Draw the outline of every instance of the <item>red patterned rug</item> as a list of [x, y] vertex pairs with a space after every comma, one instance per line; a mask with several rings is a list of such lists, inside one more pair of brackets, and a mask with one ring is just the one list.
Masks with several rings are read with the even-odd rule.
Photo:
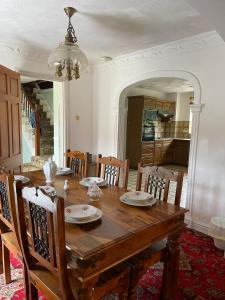
[[[213, 244], [213, 240], [209, 237], [193, 230], [186, 230], [181, 237], [181, 251], [180, 268], [177, 295], [176, 300], [215, 300], [213, 299], [225, 300], [225, 260], [223, 257], [223, 251], [218, 250]], [[137, 300], [154, 300], [159, 299], [159, 293], [161, 285], [161, 280], [163, 265], [159, 263], [149, 270], [139, 283], [137, 290]], [[2, 275], [0, 277], [0, 300], [18, 300], [25, 299], [23, 286], [22, 275], [23, 275], [20, 263], [14, 258], [11, 259], [12, 269], [12, 274], [13, 282], [8, 285], [4, 285]], [[47, 299], [40, 295], [39, 300], [45, 300]]]

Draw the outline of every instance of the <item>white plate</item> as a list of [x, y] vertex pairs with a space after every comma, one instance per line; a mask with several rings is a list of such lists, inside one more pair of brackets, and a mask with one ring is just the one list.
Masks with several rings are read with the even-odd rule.
[[154, 198], [153, 197], [145, 200], [140, 200], [134, 201], [136, 200], [131, 200], [125, 197], [122, 197], [125, 195], [123, 195], [120, 197], [120, 201], [128, 205], [141, 207], [148, 206], [152, 206], [158, 201]]
[[80, 204], [76, 205], [72, 205], [65, 208], [65, 217], [67, 218], [79, 220], [87, 219], [94, 216], [97, 212], [97, 208], [93, 206], [85, 204]]
[[123, 199], [134, 201], [146, 200], [152, 198], [152, 196], [148, 193], [141, 191], [130, 191], [132, 192], [128, 192], [122, 195]]
[[14, 175], [14, 180], [16, 181], [20, 181], [24, 184], [28, 183], [30, 180], [29, 178], [21, 175]]
[[55, 196], [56, 195], [56, 191], [54, 187], [50, 186], [40, 186], [38, 187], [50, 196]]
[[73, 171], [69, 168], [58, 168], [57, 171], [56, 175], [64, 175], [71, 174]]
[[88, 218], [83, 219], [83, 220], [67, 217], [65, 215], [65, 220], [67, 223], [80, 224], [84, 224], [92, 222], [99, 220], [102, 216], [103, 214], [101, 210], [97, 208], [96, 209], [96, 214]]
[[91, 186], [94, 182], [95, 183], [99, 186], [104, 186], [106, 185], [106, 181], [102, 178], [98, 177], [85, 177], [87, 178], [83, 178], [79, 183], [83, 186], [87, 187]]

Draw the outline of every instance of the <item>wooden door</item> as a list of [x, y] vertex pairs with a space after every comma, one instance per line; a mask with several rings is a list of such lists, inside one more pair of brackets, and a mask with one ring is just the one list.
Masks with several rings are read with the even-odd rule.
[[5, 67], [0, 65], [0, 165], [6, 167], [12, 173], [18, 172], [21, 170], [22, 162], [22, 152], [21, 127], [21, 119], [20, 96], [20, 77], [19, 73], [13, 71]]

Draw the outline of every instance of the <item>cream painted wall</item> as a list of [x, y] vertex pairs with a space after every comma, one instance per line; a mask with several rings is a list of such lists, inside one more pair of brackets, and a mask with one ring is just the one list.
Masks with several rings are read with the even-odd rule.
[[[142, 79], [151, 71], [170, 70], [179, 70], [189, 72], [195, 75], [200, 82], [202, 95], [202, 101], [205, 105], [202, 111], [200, 120], [196, 170], [196, 176], [194, 186], [194, 195], [192, 215], [192, 220], [202, 226], [207, 226], [211, 217], [216, 215], [225, 216], [225, 203], [224, 199], [225, 189], [225, 174], [224, 170], [225, 162], [225, 149], [224, 128], [225, 124], [224, 115], [225, 108], [224, 89], [225, 67], [225, 43], [216, 35], [211, 35], [201, 38], [181, 41], [182, 46], [175, 43], [162, 47], [161, 54], [153, 56], [154, 50], [145, 50], [144, 52], [126, 56], [113, 62], [95, 66], [94, 70], [93, 103], [93, 151], [96, 153], [101, 153], [105, 155], [116, 155], [117, 151], [117, 133], [119, 101], [119, 96], [123, 89], [132, 82]], [[159, 54], [159, 46], [154, 52]], [[122, 109], [121, 113], [127, 113]], [[122, 127], [118, 130], [125, 130]]]
[[69, 98], [68, 121], [68, 127], [69, 137], [68, 146], [70, 149], [82, 151], [92, 152], [92, 128], [93, 124], [92, 119], [93, 118], [92, 113], [93, 109], [92, 100], [92, 70], [90, 69], [88, 73], [82, 75], [78, 80], [74, 80], [69, 83]]
[[193, 97], [194, 95], [194, 93], [192, 92], [185, 92], [183, 93], [177, 93], [176, 108], [176, 121], [189, 121], [190, 115], [190, 97]]

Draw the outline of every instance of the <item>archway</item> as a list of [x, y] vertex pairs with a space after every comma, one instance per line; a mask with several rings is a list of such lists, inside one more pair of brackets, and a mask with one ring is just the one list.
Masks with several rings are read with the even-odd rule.
[[124, 159], [125, 151], [126, 130], [121, 130], [121, 128], [125, 128], [125, 124], [127, 116], [127, 109], [125, 104], [127, 93], [130, 88], [143, 81], [149, 79], [165, 77], [171, 77], [183, 79], [188, 81], [193, 86], [194, 92], [194, 103], [190, 105], [190, 109], [192, 114], [192, 134], [190, 146], [189, 160], [188, 173], [188, 182], [186, 207], [189, 209], [189, 214], [188, 218], [191, 223], [191, 220], [194, 189], [194, 185], [196, 165], [197, 146], [198, 140], [200, 115], [202, 106], [201, 99], [201, 88], [200, 83], [197, 77], [193, 74], [189, 72], [178, 70], [159, 70], [155, 71], [149, 72], [141, 74], [122, 84], [119, 90], [117, 98], [118, 109], [117, 128], [117, 135], [115, 138], [116, 150], [118, 158]]

